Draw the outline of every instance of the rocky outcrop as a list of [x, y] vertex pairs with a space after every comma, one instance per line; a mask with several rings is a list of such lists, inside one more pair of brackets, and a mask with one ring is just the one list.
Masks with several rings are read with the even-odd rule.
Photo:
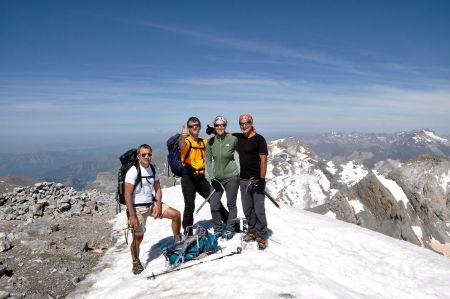
[[384, 176], [374, 171], [369, 171], [367, 175], [355, 185], [341, 189], [332, 199], [323, 205], [310, 209], [315, 212], [332, 216], [338, 219], [380, 232], [389, 236], [407, 241], [417, 245], [421, 245], [446, 255], [450, 257], [450, 159], [423, 156], [416, 160], [402, 165], [392, 161], [388, 161], [379, 165], [380, 170]]
[[25, 221], [46, 215], [56, 217], [69, 217], [73, 215], [80, 215], [82, 214], [91, 215], [96, 213], [102, 209], [102, 205], [109, 204], [108, 201], [111, 201], [110, 195], [105, 195], [94, 190], [92, 191], [80, 192], [71, 187], [67, 187], [60, 183], [54, 183], [42, 182], [30, 187], [17, 187], [11, 192], [0, 195], [0, 220], [20, 220]]
[[445, 158], [440, 158], [425, 156], [421, 156], [416, 160], [406, 164], [390, 173], [389, 177], [397, 183], [403, 190], [408, 198], [411, 208], [411, 213], [416, 216], [415, 226], [422, 231], [420, 233], [424, 245], [428, 245], [432, 247], [433, 240], [443, 244], [450, 244], [450, 160]]
[[[384, 234], [396, 238], [408, 241], [417, 245], [421, 245], [412, 228], [412, 221], [407, 209], [402, 201], [397, 201], [390, 192], [377, 178], [371, 171], [370, 173], [355, 185], [349, 188], [339, 191], [333, 199], [322, 207], [322, 211], [326, 210], [335, 213], [337, 219], [356, 224], [361, 226]], [[321, 210], [312, 210], [317, 212]]]

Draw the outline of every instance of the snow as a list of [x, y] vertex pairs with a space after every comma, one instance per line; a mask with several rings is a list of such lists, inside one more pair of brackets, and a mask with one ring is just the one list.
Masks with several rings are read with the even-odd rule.
[[334, 165], [333, 161], [328, 161], [326, 165], [327, 165], [327, 168], [326, 169], [333, 175], [335, 175], [337, 171], [337, 170]]
[[355, 214], [359, 214], [357, 213], [364, 211], [364, 206], [360, 201], [356, 200], [351, 200], [347, 202], [353, 207], [354, 211]]
[[429, 137], [440, 142], [444, 143], [448, 143], [449, 141], [446, 139], [440, 137], [436, 135], [433, 132], [429, 131], [424, 131], [426, 130], [422, 131]]
[[[129, 250], [124, 243], [123, 231], [126, 221], [124, 213], [119, 214], [113, 221], [114, 236], [117, 240], [114, 246], [107, 251], [95, 269], [76, 289], [68, 298], [259, 298], [449, 298], [450, 294], [450, 259], [423, 248], [350, 224], [282, 204], [279, 210], [266, 199], [267, 219], [272, 233], [267, 251], [259, 251], [253, 248], [247, 249], [240, 254], [200, 264], [150, 280], [147, 276], [164, 270], [164, 259], [159, 249], [161, 244], [171, 239], [169, 220], [150, 220], [147, 224], [147, 233], [142, 244], [140, 257], [147, 267], [142, 274], [136, 276], [131, 273], [131, 262]], [[164, 201], [181, 211], [183, 204], [180, 186], [163, 189]], [[230, 241], [221, 241], [225, 254], [240, 245], [239, 234]], [[206, 205], [194, 219], [211, 226], [209, 209]], [[242, 217], [241, 204], [238, 199], [239, 217]], [[196, 204], [200, 204], [202, 199], [198, 198]]]
[[333, 211], [329, 211], [325, 214], [324, 215], [331, 218], [336, 219], [336, 213], [332, 212]]
[[387, 188], [398, 202], [403, 202], [406, 208], [409, 201], [406, 195], [401, 187], [394, 181], [386, 178], [375, 170], [373, 170], [373, 172], [377, 178], [383, 185], [383, 186]]
[[353, 161], [349, 161], [348, 163], [344, 164], [341, 165], [342, 168], [341, 177], [338, 181], [350, 187], [356, 184], [363, 178], [368, 174], [368, 171], [363, 168], [363, 166], [358, 164]]
[[450, 184], [450, 170], [449, 170], [446, 175], [445, 173], [443, 174], [439, 177], [437, 177], [438, 182], [440, 186], [441, 186], [445, 193], [447, 191]]
[[327, 194], [330, 188], [330, 183], [326, 176], [319, 170], [314, 168], [314, 160], [309, 157], [309, 152], [305, 147], [301, 146], [293, 148], [278, 147], [277, 144], [285, 140], [281, 139], [270, 143], [270, 160], [272, 160], [278, 155], [283, 154], [287, 155], [288, 159], [283, 158], [284, 162], [279, 162], [276, 166], [269, 161], [267, 176], [267, 188], [270, 194], [281, 201], [294, 206], [298, 206], [302, 208], [318, 206], [324, 203], [328, 197]]

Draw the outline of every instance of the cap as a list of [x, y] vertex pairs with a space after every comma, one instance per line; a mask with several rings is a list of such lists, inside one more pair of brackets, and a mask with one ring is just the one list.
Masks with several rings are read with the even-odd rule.
[[224, 123], [226, 126], [227, 124], [227, 119], [223, 116], [216, 116], [214, 119], [213, 124], [215, 124], [220, 121]]

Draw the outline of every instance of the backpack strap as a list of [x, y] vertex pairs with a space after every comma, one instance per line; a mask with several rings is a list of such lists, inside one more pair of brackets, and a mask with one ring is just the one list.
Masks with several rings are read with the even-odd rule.
[[[188, 141], [189, 145], [189, 149], [184, 158], [182, 162], [184, 163], [184, 162], [188, 157], [190, 154], [192, 149], [201, 150], [206, 150], [206, 145], [203, 139], [199, 137], [198, 139], [202, 142], [203, 146], [204, 147], [192, 146], [191, 140], [190, 142], [189, 138], [185, 139]], [[206, 168], [196, 169], [195, 169], [191, 167], [191, 168], [193, 171], [193, 173], [196, 173], [205, 169]], [[203, 152], [201, 152], [202, 159], [205, 159]]]
[[136, 188], [138, 183], [140, 182], [141, 184], [141, 189], [142, 187], [142, 178], [140, 166], [138, 161], [134, 166], [136, 167], [137, 171], [137, 175], [134, 186], [133, 191], [134, 192]]
[[192, 145], [191, 141], [188, 138], [184, 139], [188, 141], [189, 150], [188, 148], [188, 150], [181, 162], [184, 163], [185, 161], [189, 156], [192, 149]]
[[153, 175], [151, 176], [142, 176], [139, 163], [136, 163], [138, 164], [134, 166], [138, 169], [137, 170], [138, 174], [135, 183], [134, 188], [134, 190], [139, 182], [141, 186], [142, 189], [142, 178], [155, 178], [156, 174], [156, 172], [155, 167], [151, 163], [150, 165]]

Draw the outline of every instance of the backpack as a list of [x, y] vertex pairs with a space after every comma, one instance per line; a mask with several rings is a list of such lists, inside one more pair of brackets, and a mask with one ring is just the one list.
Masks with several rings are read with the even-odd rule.
[[187, 237], [184, 241], [175, 244], [169, 247], [162, 249], [162, 252], [168, 264], [176, 266], [182, 263], [193, 259], [203, 253], [209, 254], [215, 252], [220, 249], [217, 238], [214, 234], [208, 232], [207, 229], [201, 226], [195, 225], [193, 227], [194, 235]]
[[[181, 156], [181, 151], [179, 147], [179, 138], [180, 134], [178, 133], [169, 138], [166, 143], [168, 151], [169, 152], [167, 158], [168, 163], [168, 167], [175, 177], [181, 177], [185, 169], [185, 168], [182, 163]], [[189, 145], [189, 149], [184, 158], [183, 161], [189, 156], [191, 149], [191, 144], [189, 140], [188, 139]]]
[[125, 153], [120, 156], [121, 166], [118, 172], [118, 177], [117, 194], [116, 199], [117, 197], [117, 202], [120, 212], [120, 204], [125, 205], [125, 198], [124, 194], [125, 186], [125, 178], [126, 174], [131, 167], [135, 166], [137, 169], [137, 177], [135, 182], [133, 192], [139, 183], [140, 183], [142, 187], [142, 178], [154, 178], [155, 174], [155, 168], [151, 163], [150, 165], [153, 175], [151, 176], [142, 176], [137, 157], [137, 149], [130, 149]]

